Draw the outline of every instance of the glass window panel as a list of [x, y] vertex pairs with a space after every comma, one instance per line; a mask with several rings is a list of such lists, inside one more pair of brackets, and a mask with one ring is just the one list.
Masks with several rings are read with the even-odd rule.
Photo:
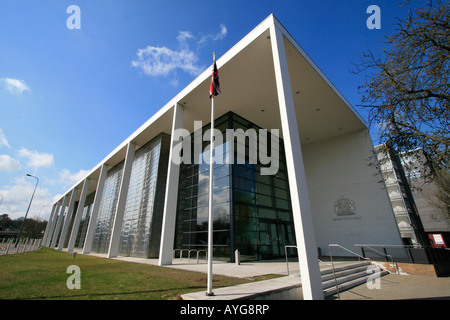
[[284, 199], [287, 199], [287, 190], [284, 189], [274, 188], [275, 194], [276, 197]]
[[[153, 242], [159, 243], [158, 236], [158, 232], [152, 233], [152, 230], [157, 230], [161, 228], [153, 224], [160, 220], [162, 213], [162, 207], [159, 203], [155, 208], [155, 198], [158, 191], [158, 179], [165, 179], [165, 172], [160, 172], [159, 167], [161, 158], [168, 158], [168, 150], [166, 146], [169, 142], [166, 136], [160, 135], [136, 151], [132, 167], [122, 227], [119, 251], [120, 255], [140, 257], [144, 257], [155, 256], [155, 251], [159, 251], [158, 245], [152, 245]], [[186, 196], [190, 196], [191, 189], [187, 188], [192, 178], [183, 179], [180, 185], [180, 192]], [[190, 207], [189, 197], [183, 204], [184, 207]], [[188, 171], [192, 171], [191, 169], [185, 166]], [[189, 211], [185, 213], [189, 216]], [[151, 239], [150, 235], [155, 238]]]
[[201, 207], [197, 207], [197, 218], [206, 219], [208, 219], [209, 213], [209, 208], [208, 206], [205, 206]]
[[276, 219], [277, 219], [277, 215], [276, 210], [264, 208], [260, 208], [259, 211], [259, 218]]
[[[242, 137], [246, 139], [237, 139], [233, 142], [235, 152], [233, 165], [214, 164], [214, 222], [215, 234], [214, 255], [229, 255], [232, 249], [239, 249], [248, 259], [256, 259], [278, 257], [284, 250], [274, 245], [273, 241], [261, 246], [261, 238], [268, 240], [283, 237], [291, 233], [281, 231], [292, 225], [292, 220], [288, 201], [289, 195], [282, 142], [280, 146], [280, 170], [277, 177], [273, 176], [264, 176], [260, 175], [261, 163], [253, 164], [249, 163], [256, 147], [248, 137]], [[200, 172], [194, 179], [191, 185], [185, 183], [181, 188], [192, 186], [192, 195], [199, 195], [192, 198], [192, 208], [190, 212], [196, 227], [192, 230], [180, 226], [176, 228], [181, 234], [176, 236], [176, 242], [179, 247], [205, 247], [207, 238], [209, 170], [209, 163], [203, 162], [190, 167], [190, 172]], [[250, 122], [234, 114], [230, 113], [216, 120], [216, 127], [223, 132], [231, 125], [230, 129], [241, 128], [246, 134], [250, 128], [259, 129]], [[229, 147], [230, 141], [215, 148], [215, 159], [226, 159]], [[230, 240], [231, 220], [235, 223], [233, 230], [235, 247], [230, 247]], [[178, 206], [183, 206], [186, 195], [180, 192]], [[208, 149], [204, 149], [202, 159], [208, 160], [209, 156]], [[270, 148], [270, 135], [267, 142], [263, 141], [262, 147]], [[243, 164], [237, 164], [237, 157], [247, 162]], [[186, 176], [189, 172], [180, 172], [180, 178]], [[233, 196], [233, 205], [229, 203], [231, 191]], [[209, 146], [209, 141], [204, 141], [203, 148]], [[269, 219], [274, 222], [263, 222], [259, 219]], [[234, 174], [230, 185], [230, 174]], [[284, 209], [277, 213], [277, 207]], [[245, 143], [239, 151], [240, 143]], [[224, 229], [220, 234], [217, 228]], [[202, 131], [207, 130], [209, 126], [205, 126]], [[279, 242], [285, 243], [286, 239]], [[183, 214], [178, 210], [180, 216]]]
[[286, 182], [285, 180], [274, 177], [273, 179], [274, 183], [274, 184], [276, 187], [285, 189], [286, 187]]
[[104, 184], [103, 191], [100, 203], [96, 227], [93, 240], [92, 249], [93, 252], [102, 253], [107, 253], [109, 246], [109, 242], [111, 234], [117, 200], [119, 191], [123, 168], [123, 161], [108, 171]]
[[288, 210], [289, 208], [288, 201], [286, 200], [280, 199], [276, 199], [276, 204], [277, 208], [282, 209]]
[[254, 204], [255, 202], [255, 197], [254, 193], [250, 192], [246, 192], [241, 190], [235, 190], [234, 193], [234, 200], [237, 202], [242, 202], [248, 204]]
[[259, 193], [266, 195], [271, 196], [272, 191], [272, 187], [270, 185], [260, 184], [262, 183], [257, 183], [256, 186], [256, 192]]
[[264, 175], [258, 174], [255, 176], [255, 180], [259, 182], [265, 183], [266, 184], [270, 184], [268, 185], [272, 184], [271, 176], [269, 175]]
[[273, 199], [272, 197], [259, 194], [257, 196], [257, 203], [262, 206], [267, 206], [269, 207], [273, 206]]
[[291, 219], [291, 217], [288, 211], [278, 211], [277, 214], [278, 218], [283, 221], [290, 221]]
[[194, 197], [193, 201], [193, 206], [203, 206], [208, 205], [209, 201], [209, 195], [207, 192], [206, 194], [200, 195], [197, 198], [197, 202]]

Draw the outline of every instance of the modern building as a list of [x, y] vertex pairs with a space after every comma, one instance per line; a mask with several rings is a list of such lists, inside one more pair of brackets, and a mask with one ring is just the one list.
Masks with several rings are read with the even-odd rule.
[[[323, 295], [318, 264], [318, 252], [327, 253], [329, 244], [336, 243], [352, 250], [355, 243], [402, 244], [385, 186], [375, 177], [379, 169], [368, 165], [368, 159], [375, 151], [365, 122], [274, 16], [270, 16], [217, 60], [221, 84], [222, 94], [215, 98], [215, 128], [221, 132], [215, 136], [213, 215], [213, 258], [233, 261], [235, 249], [240, 251], [242, 260], [257, 260], [284, 257], [285, 245], [297, 245], [304, 299], [322, 299]], [[208, 157], [211, 101], [208, 96], [212, 69], [207, 69], [171, 100], [71, 188], [54, 205], [44, 239], [45, 245], [70, 251], [77, 249], [84, 253], [105, 253], [109, 258], [121, 255], [159, 259], [159, 265], [171, 264], [174, 250], [187, 249], [205, 250], [207, 245], [209, 163], [200, 160]], [[237, 135], [231, 140], [226, 138], [228, 131]]]
[[438, 200], [435, 195], [436, 187], [434, 183], [425, 181], [422, 177], [423, 164], [420, 160], [420, 149], [399, 153], [392, 148], [388, 148], [384, 145], [379, 145], [375, 147], [378, 159], [394, 212], [395, 216], [404, 245], [421, 246], [447, 247], [450, 242], [450, 220], [448, 212], [444, 208], [440, 208]]

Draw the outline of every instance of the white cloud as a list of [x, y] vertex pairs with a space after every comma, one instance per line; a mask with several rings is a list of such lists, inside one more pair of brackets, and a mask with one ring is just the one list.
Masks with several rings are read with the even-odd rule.
[[7, 90], [11, 93], [16, 95], [20, 95], [25, 91], [29, 91], [30, 89], [29, 88], [23, 80], [14, 79], [10, 78], [2, 78], [0, 81], [4, 83], [3, 84], [6, 90]]
[[36, 151], [32, 151], [28, 150], [25, 148], [21, 148], [18, 152], [19, 156], [22, 157], [27, 158], [27, 167], [34, 168], [45, 167], [49, 167], [53, 165], [54, 163], [53, 155], [51, 154], [44, 153], [40, 153]]
[[12, 171], [19, 170], [20, 168], [20, 163], [16, 160], [8, 155], [0, 155], [0, 171]]
[[217, 41], [218, 40], [222, 40], [227, 34], [227, 29], [225, 25], [222, 24], [218, 27], [220, 27], [220, 31], [215, 35], [214, 35], [207, 34], [209, 35], [203, 35], [199, 41], [198, 40], [198, 44], [201, 44], [209, 40]]
[[[178, 49], [174, 50], [164, 46], [159, 47], [150, 45], [142, 49], [138, 49], [137, 54], [138, 58], [130, 63], [134, 67], [140, 68], [146, 75], [153, 76], [167, 76], [172, 75], [172, 79], [169, 84], [176, 86], [179, 82], [173, 74], [176, 70], [180, 70], [194, 76], [198, 75], [206, 68], [198, 64], [198, 56], [196, 52], [190, 48], [189, 41], [194, 41], [198, 39], [189, 31], [180, 31], [177, 37]], [[227, 33], [227, 29], [225, 25], [220, 25], [220, 31], [215, 35], [210, 35], [202, 36], [201, 39], [196, 42], [198, 46], [210, 39], [215, 41], [223, 39]]]
[[194, 38], [194, 37], [191, 32], [187, 31], [180, 31], [178, 37], [177, 35], [177, 39], [181, 44], [185, 44], [187, 43], [183, 43], [188, 39], [190, 39]]
[[0, 129], [0, 147], [5, 146], [9, 148], [10, 148], [10, 146], [1, 128]]
[[[0, 194], [4, 195], [1, 207], [1, 213], [7, 213], [12, 219], [16, 219], [20, 217], [24, 217], [36, 184], [36, 179], [29, 180], [22, 176], [21, 178], [15, 179], [13, 184], [4, 186], [0, 190]], [[42, 214], [40, 218], [48, 220], [49, 213], [51, 209], [52, 197], [50, 192], [48, 189], [38, 186], [37, 188], [29, 211], [28, 218], [37, 217]]]
[[85, 178], [89, 171], [85, 170], [79, 170], [79, 171], [75, 173], [71, 173], [69, 169], [63, 169], [59, 174], [59, 178], [60, 182], [65, 186], [63, 187], [70, 187], [79, 182], [84, 178]]
[[184, 48], [179, 51], [175, 51], [166, 47], [161, 47], [147, 46], [146, 48], [138, 50], [137, 54], [139, 59], [132, 61], [132, 66], [141, 68], [146, 75], [155, 76], [167, 76], [172, 71], [179, 69], [193, 75], [197, 75], [203, 71], [203, 68], [197, 65], [198, 58], [195, 53], [188, 48]]
[[220, 32], [217, 34], [216, 35], [213, 39], [214, 40], [220, 40], [224, 38], [227, 34], [227, 29], [225, 25], [221, 24], [220, 27]]

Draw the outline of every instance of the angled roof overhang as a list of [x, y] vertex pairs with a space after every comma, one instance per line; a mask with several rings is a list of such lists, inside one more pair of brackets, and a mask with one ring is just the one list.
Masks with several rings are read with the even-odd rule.
[[[274, 16], [270, 15], [244, 38], [217, 60], [222, 93], [215, 98], [215, 118], [231, 111], [268, 130], [278, 129], [282, 139], [281, 123], [270, 32], [270, 27], [278, 28], [282, 33], [295, 108], [301, 144], [310, 144], [344, 134], [368, 128], [363, 119], [339, 92]], [[171, 134], [173, 117], [173, 108], [177, 103], [184, 106], [184, 128], [193, 133], [194, 121], [202, 121], [205, 126], [210, 122], [211, 102], [209, 98], [209, 87], [212, 68], [208, 68], [106, 157], [87, 174], [86, 178], [97, 179], [103, 164], [113, 166], [125, 158], [126, 147], [129, 142], [135, 143], [138, 148], [162, 132]], [[84, 179], [71, 188], [68, 193], [75, 187], [82, 188]]]
[[[217, 61], [221, 86], [222, 94], [215, 98], [215, 118], [232, 111], [266, 129], [280, 129], [281, 135], [281, 124], [272, 50], [270, 38], [270, 28], [273, 24], [282, 31], [291, 84], [300, 136], [302, 144], [312, 143], [339, 135], [366, 128], [365, 122], [352, 106], [345, 99], [308, 56], [275, 17], [271, 15]], [[192, 132], [194, 120], [202, 120], [205, 125], [210, 122], [210, 108], [209, 89], [211, 70], [206, 70], [197, 80], [196, 85], [184, 95], [179, 96], [178, 102], [185, 106], [185, 118], [184, 127]]]

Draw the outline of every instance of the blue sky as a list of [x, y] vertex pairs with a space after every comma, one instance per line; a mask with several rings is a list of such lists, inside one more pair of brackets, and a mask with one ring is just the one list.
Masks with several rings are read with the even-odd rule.
[[[361, 102], [356, 88], [363, 83], [363, 75], [354, 75], [348, 71], [360, 60], [358, 54], [367, 48], [381, 53], [384, 35], [394, 32], [395, 18], [405, 16], [408, 9], [423, 5], [423, 1], [414, 1], [407, 7], [400, 8], [393, 0], [352, 0], [348, 1], [326, 0], [257, 0], [224, 1], [76, 0], [0, 0], [0, 202], [0, 214], [7, 213], [13, 218], [24, 216], [35, 184], [35, 179], [26, 176], [27, 172], [41, 179], [29, 215], [48, 219], [54, 198], [66, 191], [165, 104], [211, 64], [213, 51], [219, 58], [270, 14], [274, 14], [342, 94], [355, 108]], [[367, 7], [376, 4], [381, 10], [381, 29], [370, 30], [366, 27]], [[73, 13], [66, 10], [71, 4], [80, 7], [80, 29], [68, 29], [67, 22]], [[357, 108], [364, 117], [364, 111]]]

